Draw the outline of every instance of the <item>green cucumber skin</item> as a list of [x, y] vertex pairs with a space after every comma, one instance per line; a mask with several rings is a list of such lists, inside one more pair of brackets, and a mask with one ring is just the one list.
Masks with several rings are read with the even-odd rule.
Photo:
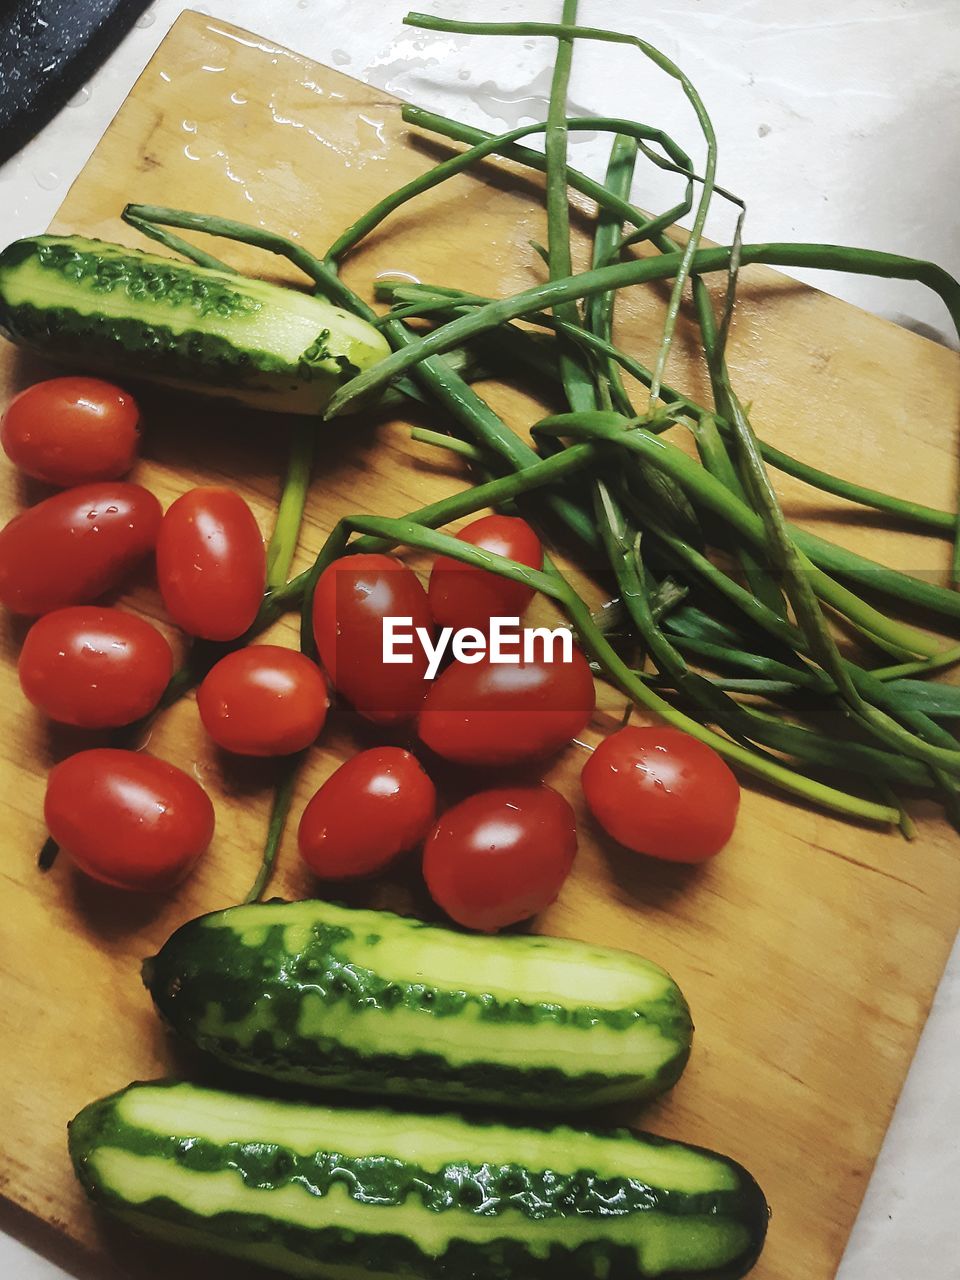
[[[0, 333], [44, 355], [117, 377], [143, 378], [201, 394], [230, 398], [252, 407], [295, 413], [320, 413], [339, 386], [389, 353], [389, 346], [374, 327], [318, 298], [280, 286], [201, 268], [157, 255], [80, 237], [37, 236], [15, 242], [0, 253]], [[292, 320], [300, 340], [294, 340], [288, 326]]]
[[[565, 1110], [649, 1098], [671, 1088], [689, 1058], [693, 1027], [681, 990], [662, 970], [634, 956], [541, 937], [477, 938], [382, 912], [356, 911], [318, 901], [228, 909], [185, 924], [144, 967], [144, 980], [162, 1017], [189, 1042], [228, 1066], [294, 1085], [387, 1096], [440, 1099], [458, 1106], [486, 1104], [544, 1110]], [[567, 999], [561, 984], [545, 999], [516, 989], [509, 1000], [491, 995], [484, 985], [490, 964], [520, 963], [532, 953], [577, 962], [650, 970], [658, 987], [657, 998], [613, 1008], [593, 1008]], [[386, 962], [379, 970], [357, 964], [357, 946], [381, 938], [416, 956], [438, 943], [454, 952], [469, 947], [470, 984], [446, 983], [432, 972], [415, 982], [397, 980], [396, 967]], [[652, 1070], [631, 1060], [632, 1036], [651, 1032], [664, 1059]], [[456, 1019], [470, 1018], [467, 1047], [456, 1062], [445, 1044]], [[319, 1007], [322, 1018], [336, 1024], [304, 1035], [299, 1028], [308, 1006]], [[396, 1021], [414, 1014], [412, 1043], [397, 1047]], [[550, 1036], [550, 1065], [530, 1064], [531, 1048]], [[376, 1028], [376, 1049], [349, 1043], [351, 1031]], [[489, 1047], [504, 1040], [504, 1028], [515, 1037], [515, 1048], [505, 1054]], [[606, 1058], [594, 1046], [600, 1035], [608, 1038]], [[614, 1058], [609, 1057], [610, 1035], [617, 1037]]]
[[[625, 1164], [648, 1151], [667, 1169], [674, 1160], [696, 1170], [697, 1191], [672, 1190], [608, 1170], [601, 1177], [579, 1162], [595, 1136], [575, 1129], [511, 1130], [519, 1151], [533, 1132], [550, 1154], [542, 1168], [502, 1160], [503, 1129], [454, 1116], [422, 1117], [379, 1110], [365, 1113], [221, 1094], [187, 1084], [135, 1084], [84, 1109], [69, 1125], [69, 1150], [77, 1176], [93, 1203], [138, 1231], [163, 1240], [263, 1262], [293, 1276], [364, 1280], [369, 1274], [427, 1280], [640, 1280], [662, 1276], [680, 1280], [734, 1280], [750, 1271], [763, 1247], [769, 1214], [761, 1188], [740, 1164], [702, 1149], [622, 1130], [599, 1135], [621, 1153]], [[424, 1145], [418, 1124], [440, 1131], [463, 1155], [445, 1163], [381, 1155], [375, 1138], [363, 1154], [343, 1155], [334, 1140], [341, 1124], [349, 1130], [359, 1119], [372, 1132], [406, 1136]], [[321, 1122], [334, 1141], [296, 1151], [271, 1137], [271, 1115], [282, 1133]], [[197, 1108], [229, 1109], [242, 1137], [204, 1138]], [[151, 1123], [123, 1114], [140, 1095], [150, 1097]], [[121, 1178], [107, 1163], [118, 1155], [134, 1161], [134, 1177]], [[140, 1161], [150, 1166], [148, 1191], [135, 1184]], [[700, 1233], [694, 1256], [690, 1254], [687, 1232]], [[278, 1195], [294, 1196], [294, 1213], [278, 1202]], [[207, 1197], [209, 1185], [218, 1181], [215, 1205]], [[322, 1201], [333, 1193], [338, 1207], [326, 1209]], [[260, 1115], [253, 1140], [249, 1116]], [[430, 1243], [418, 1236], [426, 1220]]]

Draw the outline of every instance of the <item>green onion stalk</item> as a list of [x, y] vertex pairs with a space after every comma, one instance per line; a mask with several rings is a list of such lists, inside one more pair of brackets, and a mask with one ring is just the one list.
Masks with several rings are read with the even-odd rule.
[[[680, 252], [615, 264], [534, 286], [508, 298], [496, 300], [425, 335], [354, 378], [334, 395], [324, 415], [331, 419], [370, 401], [386, 386], [429, 356], [440, 355], [505, 323], [575, 300], [634, 285], [675, 278], [685, 257]], [[924, 283], [942, 298], [960, 335], [960, 283], [932, 262], [874, 250], [816, 244], [764, 243], [743, 245], [739, 258], [742, 265], [763, 264], [777, 266], [819, 268]], [[728, 270], [734, 250], [728, 246], [697, 250], [691, 261], [691, 270], [701, 275]]]
[[[955, 522], [953, 513], [892, 495], [822, 470], [796, 458], [761, 438], [758, 442], [764, 461], [777, 469], [829, 494], [893, 515], [910, 524], [936, 532], [952, 534]], [[438, 310], [448, 316], [466, 313], [493, 300], [448, 287], [381, 281], [377, 283], [377, 295], [396, 304], [392, 313], [398, 317], [422, 317]], [[648, 389], [652, 383], [652, 370], [614, 344], [583, 326], [562, 324], [540, 312], [524, 317], [529, 322], [564, 332], [581, 345], [631, 375]], [[659, 401], [676, 412], [644, 421], [647, 429], [659, 432], [679, 423], [689, 425], [693, 431], [707, 417], [722, 436], [729, 437], [733, 429], [722, 416], [669, 386], [661, 385]], [[555, 365], [541, 343], [532, 341], [527, 331], [510, 324], [507, 347], [514, 359], [533, 365], [538, 376], [556, 377]], [[627, 417], [634, 411], [628, 399], [625, 407], [617, 406]]]

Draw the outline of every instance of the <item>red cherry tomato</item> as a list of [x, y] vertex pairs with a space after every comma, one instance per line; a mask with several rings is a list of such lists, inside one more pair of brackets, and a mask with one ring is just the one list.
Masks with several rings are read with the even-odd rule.
[[506, 788], [478, 793], [444, 813], [425, 843], [423, 867], [426, 884], [433, 899], [456, 923], [489, 933], [523, 920], [543, 910], [555, 900], [572, 867], [578, 845], [574, 813], [567, 801], [549, 786]]
[[77, 487], [49, 498], [15, 516], [0, 532], [0, 604], [17, 613], [36, 616], [74, 604], [90, 603], [117, 586], [155, 545], [162, 512], [157, 499], [143, 487], [125, 482], [105, 482]]
[[[485, 631], [492, 616], [521, 617], [534, 593], [533, 589], [486, 570], [467, 565], [451, 557], [437, 556], [429, 582], [428, 597], [434, 620], [440, 626], [450, 626], [457, 630], [470, 627]], [[543, 552], [539, 538], [523, 519], [492, 514], [475, 521], [457, 535], [459, 540], [537, 569], [542, 568]]]
[[208, 847], [214, 832], [214, 810], [208, 796], [194, 779], [173, 765], [139, 752], [100, 748], [77, 753], [54, 767], [49, 776], [44, 811], [50, 834], [83, 872], [117, 888], [146, 891], [166, 890], [181, 881]]
[[157, 541], [157, 565], [159, 588], [169, 616], [187, 633], [210, 641], [234, 640], [250, 628], [262, 601], [266, 581], [265, 552], [261, 533], [250, 508], [234, 490], [215, 487], [199, 487], [188, 491], [175, 501], [165, 513]]
[[131, 724], [155, 708], [172, 674], [173, 660], [169, 644], [157, 629], [142, 619], [122, 610], [92, 606], [73, 606], [47, 614], [34, 624], [23, 643], [18, 668], [21, 687], [28, 700], [55, 721], [86, 728], [110, 728]]
[[328, 700], [326, 683], [317, 666], [300, 652], [273, 645], [256, 645], [229, 654], [216, 663], [200, 685], [197, 696], [199, 712], [207, 732], [220, 747], [238, 754], [263, 757], [288, 754], [302, 750], [315, 741], [326, 719]]
[[35, 384], [18, 394], [10, 403], [0, 422], [0, 442], [12, 462], [26, 474], [59, 487], [119, 478], [128, 472], [135, 461], [139, 437], [139, 408], [131, 394], [101, 379], [86, 377], [59, 377]]
[[545, 661], [542, 656], [515, 664], [493, 663], [487, 656], [474, 665], [454, 661], [435, 681], [422, 706], [417, 728], [422, 741], [440, 756], [459, 763], [487, 766], [508, 765], [541, 758], [560, 750], [586, 726], [595, 706], [595, 686], [589, 666], [579, 649], [573, 648], [570, 662]]
[[696, 863], [714, 856], [728, 841], [734, 828], [740, 799], [740, 786], [728, 766], [710, 746], [672, 727], [627, 727], [608, 736], [593, 753], [582, 770], [581, 781], [588, 807], [607, 834], [634, 851], [669, 861]]
[[300, 852], [313, 873], [324, 879], [341, 879], [369, 875], [379, 871], [402, 853], [420, 844], [434, 821], [436, 809], [435, 787], [414, 756], [400, 748], [384, 747], [363, 751], [342, 764], [315, 793], [302, 814], [298, 835]]
[[383, 662], [385, 617], [411, 618], [413, 628], [422, 627], [432, 634], [432, 620], [426, 594], [416, 575], [396, 558], [379, 554], [358, 554], [344, 557], [329, 565], [319, 579], [313, 603], [313, 627], [319, 657], [335, 688], [366, 718], [380, 724], [396, 724], [414, 717], [428, 687], [424, 677], [428, 664], [422, 646], [415, 643], [403, 653], [413, 659], [409, 664], [390, 664]]

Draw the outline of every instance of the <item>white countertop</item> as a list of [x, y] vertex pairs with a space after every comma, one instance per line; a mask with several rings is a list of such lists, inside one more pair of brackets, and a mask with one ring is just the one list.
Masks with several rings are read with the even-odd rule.
[[[676, 59], [695, 81], [713, 117], [720, 144], [720, 181], [748, 199], [748, 238], [835, 241], [928, 257], [960, 276], [960, 222], [956, 214], [956, 178], [960, 144], [960, 10], [953, 0], [675, 0], [654, 7], [621, 0], [581, 0], [581, 22], [639, 33]], [[494, 131], [544, 117], [552, 51], [548, 41], [503, 42], [418, 32], [400, 25], [407, 0], [217, 0], [193, 5], [157, 0], [86, 89], [26, 149], [0, 169], [0, 244], [46, 226], [80, 168], [176, 15], [187, 6], [233, 21], [396, 94]], [[838, 1276], [845, 1280], [956, 1280], [960, 1264], [955, 1224], [960, 1180], [960, 1090], [956, 1065], [960, 1039], [960, 946], [954, 951]], [[697, 155], [695, 131], [680, 94], [647, 91], [648, 80], [613, 47], [580, 45], [570, 91], [575, 111], [629, 115], [662, 125]], [[916, 285], [815, 272], [803, 277], [869, 310], [956, 345], [940, 302]], [[560, 0], [417, 0], [419, 7], [448, 17], [557, 20]], [[62, 1280], [67, 1273], [0, 1232], [0, 1275], [18, 1280]], [[601, 176], [607, 144], [584, 137], [571, 147], [576, 166]], [[707, 228], [716, 240], [730, 234], [722, 219]], [[661, 207], [648, 184], [636, 199]]]

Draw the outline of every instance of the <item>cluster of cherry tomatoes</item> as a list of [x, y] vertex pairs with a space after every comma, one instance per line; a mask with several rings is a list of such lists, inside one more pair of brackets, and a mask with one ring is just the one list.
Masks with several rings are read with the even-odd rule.
[[[72, 486], [24, 511], [0, 531], [0, 604], [36, 619], [23, 644], [18, 671], [25, 696], [53, 720], [87, 729], [120, 729], [154, 711], [170, 679], [174, 661], [166, 638], [143, 618], [94, 602], [117, 587], [152, 552], [165, 612], [187, 634], [207, 641], [236, 642], [251, 628], [263, 600], [266, 572], [263, 539], [251, 510], [234, 490], [204, 487], [187, 491], [163, 513], [153, 494], [121, 479], [136, 459], [139, 414], [132, 396], [97, 379], [59, 378], [27, 389], [7, 407], [0, 434], [5, 451], [25, 473], [53, 485]], [[246, 756], [283, 756], [307, 749], [323, 729], [329, 707], [328, 682], [364, 719], [383, 726], [411, 725], [432, 755], [478, 770], [543, 761], [581, 733], [594, 711], [595, 688], [588, 662], [575, 646], [565, 659], [546, 652], [503, 664], [483, 655], [451, 661], [432, 682], [426, 679], [427, 652], [415, 644], [406, 664], [383, 662], [384, 618], [403, 618], [429, 636], [441, 628], [485, 634], [493, 617], [520, 617], [534, 594], [525, 585], [446, 557], [436, 558], [427, 590], [409, 568], [391, 555], [353, 554], [332, 563], [318, 580], [311, 614], [319, 664], [300, 652], [267, 643], [231, 650], [214, 665], [198, 688], [197, 703], [205, 730], [223, 750]], [[327, 881], [376, 873], [405, 852], [423, 845], [423, 874], [432, 897], [455, 921], [490, 931], [523, 920], [553, 902], [572, 866], [578, 841], [574, 813], [566, 799], [545, 784], [482, 789], [438, 816], [435, 786], [413, 753], [384, 745], [358, 754], [338, 768], [309, 801], [299, 822], [299, 848], [310, 869]], [[51, 771], [44, 809], [51, 835], [85, 872], [110, 884], [144, 890], [168, 889], [187, 873], [212, 840], [215, 816], [208, 796], [189, 774], [144, 752], [99, 747], [69, 756]], [[734, 777], [712, 749], [672, 729], [626, 728], [608, 737], [589, 758], [581, 776], [586, 803], [603, 829], [630, 849], [673, 860], [697, 862], [719, 851], [732, 831], [740, 794]], [[474, 521], [459, 538], [536, 569], [544, 553], [535, 532], [521, 519], [496, 515]]]

